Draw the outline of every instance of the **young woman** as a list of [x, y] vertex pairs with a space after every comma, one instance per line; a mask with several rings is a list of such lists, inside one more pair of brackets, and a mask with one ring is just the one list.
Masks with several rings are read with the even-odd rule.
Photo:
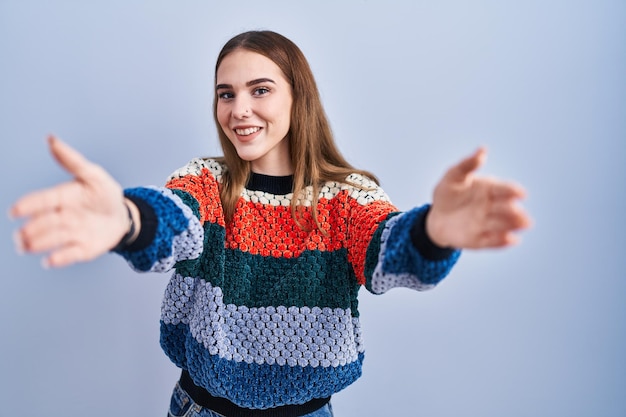
[[164, 297], [161, 320], [161, 344], [166, 354], [182, 371], [171, 400], [170, 416], [331, 416], [330, 397], [359, 378], [364, 354], [356, 297], [361, 286], [378, 295], [397, 285], [420, 290], [434, 287], [451, 269], [463, 248], [502, 247], [516, 242], [514, 232], [530, 225], [527, 214], [516, 204], [524, 192], [516, 185], [474, 175], [486, 155], [482, 149], [451, 168], [435, 188], [432, 203], [399, 213], [370, 173], [352, 167], [336, 148], [308, 63], [298, 47], [285, 37], [270, 31], [243, 32], [226, 43], [216, 63], [214, 115], [224, 156], [216, 159], [194, 159], [172, 174], [164, 188], [144, 187], [124, 190], [108, 173], [53, 136], [49, 140], [51, 152], [75, 180], [25, 196], [12, 207], [12, 216], [28, 218], [15, 237], [20, 251], [49, 253], [44, 262], [53, 268], [89, 260], [112, 250], [126, 258], [137, 271], [174, 271]]

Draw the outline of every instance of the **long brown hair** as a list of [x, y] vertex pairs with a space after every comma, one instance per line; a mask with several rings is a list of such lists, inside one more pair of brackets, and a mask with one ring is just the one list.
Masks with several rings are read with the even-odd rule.
[[[237, 50], [242, 49], [258, 53], [272, 60], [281, 70], [291, 86], [292, 92], [291, 124], [287, 135], [294, 172], [293, 198], [291, 204], [292, 217], [302, 226], [295, 211], [299, 202], [305, 195], [306, 186], [312, 186], [312, 209], [313, 219], [318, 229], [324, 232], [319, 223], [317, 208], [319, 189], [326, 181], [346, 182], [346, 177], [353, 173], [359, 173], [378, 183], [377, 178], [369, 172], [357, 169], [348, 163], [336, 146], [330, 126], [323, 108], [313, 74], [303, 53], [290, 39], [271, 31], [248, 31], [235, 36], [225, 44], [218, 56], [215, 68], [216, 73], [223, 59], [229, 54]], [[214, 97], [213, 111], [220, 141], [224, 155], [223, 160], [226, 166], [222, 179], [221, 198], [226, 220], [231, 221], [242, 189], [247, 182], [250, 174], [250, 163], [240, 158], [232, 144], [221, 127], [217, 118], [217, 91]]]

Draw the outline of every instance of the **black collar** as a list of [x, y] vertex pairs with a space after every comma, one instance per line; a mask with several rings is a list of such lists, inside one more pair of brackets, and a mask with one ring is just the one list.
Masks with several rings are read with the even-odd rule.
[[261, 191], [276, 195], [285, 195], [291, 193], [293, 190], [293, 175], [283, 176], [271, 176], [252, 172], [248, 182], [246, 188], [252, 191]]

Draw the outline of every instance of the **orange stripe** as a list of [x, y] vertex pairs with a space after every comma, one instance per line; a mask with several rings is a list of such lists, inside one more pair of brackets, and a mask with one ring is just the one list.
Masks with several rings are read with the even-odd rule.
[[[345, 234], [346, 224], [336, 224], [327, 238], [316, 228], [310, 231], [300, 229], [292, 217], [290, 207], [265, 205], [261, 203], [247, 202], [241, 199], [234, 218], [228, 225], [226, 229], [226, 247], [230, 249], [237, 249], [254, 254], [267, 256], [291, 258], [299, 256], [304, 250], [312, 250], [329, 251], [338, 249], [342, 247]], [[302, 213], [302, 224], [311, 229], [312, 222], [310, 208]], [[330, 225], [326, 223], [325, 225], [328, 229]]]
[[390, 202], [379, 201], [363, 206], [349, 196], [347, 191], [343, 191], [330, 200], [321, 198], [318, 204], [319, 219], [323, 228], [329, 232], [327, 236], [312, 226], [310, 206], [304, 209], [302, 223], [311, 231], [301, 230], [292, 217], [290, 207], [267, 205], [240, 200], [234, 220], [226, 226], [226, 247], [264, 256], [291, 258], [300, 256], [305, 250], [333, 251], [344, 248], [348, 249], [348, 261], [352, 264], [359, 282], [365, 284], [364, 272], [367, 248], [370, 241], [379, 224], [386, 219], [388, 214], [397, 210]]
[[360, 205], [353, 200], [353, 211], [351, 215], [350, 240], [348, 244], [348, 261], [352, 264], [359, 284], [364, 285], [366, 281], [364, 273], [367, 249], [373, 235], [380, 224], [387, 218], [390, 213], [397, 211], [397, 208], [388, 202], [382, 201], [377, 201], [364, 206]]
[[215, 178], [207, 168], [203, 168], [200, 175], [187, 175], [183, 177], [170, 180], [166, 185], [167, 188], [180, 190], [189, 193], [199, 204], [200, 219], [201, 223], [208, 222], [215, 223], [222, 226], [225, 226], [223, 211], [219, 194], [219, 189], [218, 184]]
[[302, 216], [301, 222], [307, 230], [301, 230], [292, 217], [290, 207], [267, 205], [240, 200], [233, 221], [225, 225], [222, 207], [219, 197], [218, 183], [208, 169], [203, 168], [200, 176], [189, 175], [169, 181], [166, 186], [171, 189], [177, 189], [187, 192], [199, 202], [200, 222], [211, 222], [226, 227], [226, 248], [267, 256], [289, 258], [298, 257], [306, 250], [332, 251], [344, 248], [348, 249], [348, 260], [352, 265], [359, 283], [365, 284], [364, 270], [368, 245], [379, 224], [386, 219], [389, 213], [398, 211], [394, 205], [386, 201], [377, 201], [363, 206], [349, 196], [349, 191], [342, 191], [331, 199], [320, 199], [318, 206], [318, 217], [323, 228], [329, 232], [327, 237], [313, 225], [310, 206], [300, 212]]

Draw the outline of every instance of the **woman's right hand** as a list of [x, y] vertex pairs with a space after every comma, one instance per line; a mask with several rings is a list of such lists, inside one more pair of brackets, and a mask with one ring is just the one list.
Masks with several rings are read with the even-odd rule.
[[[23, 196], [10, 208], [10, 215], [14, 218], [25, 218], [25, 222], [15, 233], [15, 242], [19, 252], [34, 253], [48, 253], [43, 261], [45, 266], [60, 267], [79, 262], [91, 260], [111, 250], [129, 230], [130, 223], [122, 188], [109, 173], [54, 136], [50, 136], [48, 140], [50, 151], [57, 161], [74, 179], [67, 182]], [[125, 201], [136, 215], [137, 208], [131, 202]]]

